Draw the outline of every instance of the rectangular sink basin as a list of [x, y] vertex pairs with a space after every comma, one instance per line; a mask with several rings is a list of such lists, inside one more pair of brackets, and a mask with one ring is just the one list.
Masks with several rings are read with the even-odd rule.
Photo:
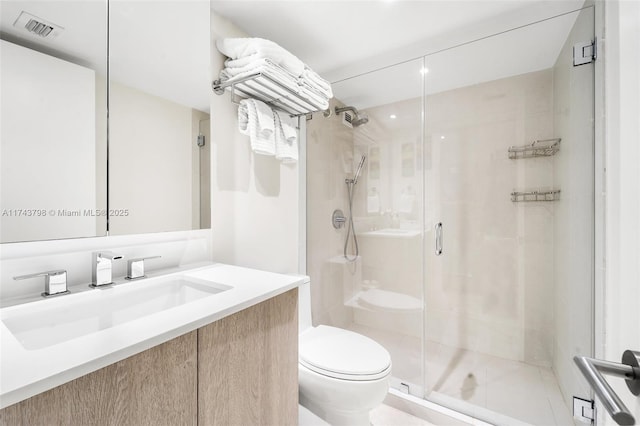
[[129, 283], [104, 289], [98, 289], [4, 309], [2, 313], [2, 322], [26, 350], [37, 350], [113, 327], [147, 316], [184, 305], [228, 290], [233, 287], [207, 281], [181, 276], [171, 276]]

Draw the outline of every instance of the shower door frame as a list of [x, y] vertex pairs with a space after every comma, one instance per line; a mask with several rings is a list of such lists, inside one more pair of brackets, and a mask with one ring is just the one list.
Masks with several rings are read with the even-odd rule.
[[[586, 307], [590, 313], [591, 322], [590, 326], [591, 338], [590, 353], [580, 355], [604, 359], [605, 347], [605, 298], [605, 247], [606, 237], [605, 216], [606, 196], [604, 192], [605, 187], [605, 138], [606, 128], [604, 114], [606, 109], [604, 75], [605, 64], [603, 51], [604, 29], [604, 3], [595, 1], [591, 4], [587, 4], [573, 11], [553, 16], [521, 26], [425, 54], [423, 58], [423, 66], [427, 68], [427, 58], [447, 50], [453, 49], [549, 20], [573, 13], [579, 13], [586, 9], [593, 8], [593, 33], [597, 54], [593, 62], [593, 123], [592, 128], [593, 136], [592, 155], [593, 179], [591, 187], [593, 199], [593, 210], [591, 260], [591, 281], [589, 285], [590, 297], [590, 306]], [[426, 367], [427, 316], [428, 312], [426, 304], [428, 279], [425, 260], [423, 264], [423, 295], [424, 299], [423, 314], [423, 370], [424, 400], [431, 404], [442, 404], [430, 400]], [[423, 164], [426, 164], [427, 151], [425, 145], [427, 130], [427, 87], [425, 74], [423, 80], [423, 128], [422, 132]], [[606, 412], [598, 400], [594, 398], [594, 392], [590, 390], [590, 398], [596, 403], [596, 418], [593, 424], [603, 423]], [[433, 247], [434, 241], [427, 237], [426, 228], [423, 237], [423, 252], [426, 256]], [[426, 215], [426, 203], [427, 177], [426, 172], [423, 176], [423, 216]], [[452, 407], [442, 406], [446, 410], [452, 410]], [[435, 223], [443, 219], [435, 217]], [[471, 413], [460, 413], [472, 417]], [[422, 220], [426, 225], [426, 216]]]

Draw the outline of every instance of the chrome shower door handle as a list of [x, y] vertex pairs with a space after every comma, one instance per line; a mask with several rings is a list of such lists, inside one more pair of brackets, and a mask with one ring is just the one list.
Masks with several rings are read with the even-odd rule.
[[435, 254], [438, 256], [442, 254], [443, 250], [443, 236], [442, 223], [440, 222], [435, 225]]
[[620, 425], [635, 425], [635, 419], [629, 410], [604, 378], [603, 374], [611, 375], [617, 377], [624, 378], [630, 391], [636, 396], [640, 395], [640, 352], [636, 351], [626, 350], [623, 354], [622, 359], [622, 363], [618, 363], [585, 357], [575, 356], [574, 361], [578, 367], [604, 407], [609, 413], [613, 420]]

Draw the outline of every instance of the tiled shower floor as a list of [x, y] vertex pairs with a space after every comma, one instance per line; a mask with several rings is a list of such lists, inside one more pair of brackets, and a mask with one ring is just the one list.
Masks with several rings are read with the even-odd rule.
[[[431, 391], [429, 399], [470, 415], [497, 424], [514, 424], [516, 420], [535, 426], [574, 425], [569, 409], [564, 402], [553, 371], [549, 368], [536, 366], [462, 349], [450, 347], [433, 342], [427, 341], [425, 348], [426, 354], [426, 373], [427, 389]], [[368, 336], [382, 344], [391, 353], [393, 365], [393, 376], [405, 382], [421, 384], [421, 339], [403, 336], [352, 323], [350, 329]]]

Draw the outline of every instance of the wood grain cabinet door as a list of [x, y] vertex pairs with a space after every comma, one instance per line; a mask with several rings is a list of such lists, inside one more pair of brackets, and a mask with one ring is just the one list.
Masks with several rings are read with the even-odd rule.
[[234, 426], [261, 425], [272, 426], [298, 425], [298, 290], [294, 289], [198, 330], [198, 420], [199, 426], [223, 425]]
[[76, 425], [80, 426], [103, 425], [168, 426], [197, 424], [197, 330], [167, 342], [11, 406], [0, 411], [0, 424], [10, 426], [31, 426]]

